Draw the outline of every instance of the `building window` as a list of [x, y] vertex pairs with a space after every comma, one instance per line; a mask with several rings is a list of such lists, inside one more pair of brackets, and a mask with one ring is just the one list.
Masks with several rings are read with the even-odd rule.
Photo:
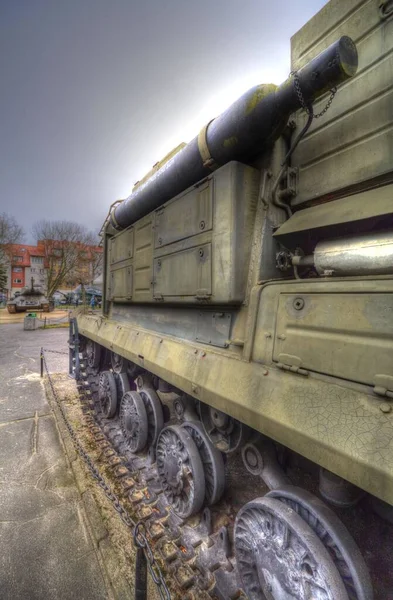
[[45, 271], [44, 270], [42, 267], [40, 270], [39, 269], [41, 275], [43, 275]]
[[21, 262], [23, 261], [23, 257], [21, 256], [13, 256], [13, 262]]
[[43, 258], [41, 257], [35, 256], [31, 256], [31, 262], [37, 264], [42, 264], [43, 262]]
[[22, 272], [23, 270], [23, 268], [21, 267], [13, 267], [13, 272]]
[[12, 281], [17, 284], [21, 284], [22, 283], [22, 279], [17, 278]]
[[36, 273], [37, 271], [37, 269], [33, 267], [31, 269], [31, 273]]

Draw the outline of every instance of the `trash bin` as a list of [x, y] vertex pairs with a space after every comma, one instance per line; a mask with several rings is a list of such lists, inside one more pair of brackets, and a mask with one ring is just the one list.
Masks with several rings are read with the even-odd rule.
[[37, 320], [36, 313], [29, 313], [25, 316], [24, 321], [24, 330], [35, 330], [37, 327]]

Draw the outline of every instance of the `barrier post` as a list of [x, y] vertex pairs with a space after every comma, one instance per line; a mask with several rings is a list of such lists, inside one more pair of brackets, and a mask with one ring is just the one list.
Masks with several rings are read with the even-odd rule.
[[136, 553], [135, 576], [135, 600], [147, 600], [147, 563], [145, 554], [143, 548], [138, 547]]

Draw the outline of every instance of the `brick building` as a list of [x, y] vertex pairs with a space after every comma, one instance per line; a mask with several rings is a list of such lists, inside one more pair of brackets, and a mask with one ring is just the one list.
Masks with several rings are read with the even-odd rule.
[[[17, 292], [21, 292], [23, 288], [31, 285], [31, 278], [34, 277], [34, 286], [40, 286], [46, 292], [48, 273], [57, 259], [57, 254], [61, 255], [61, 242], [54, 242], [48, 255], [48, 244], [46, 240], [40, 240], [36, 246], [21, 244], [8, 245], [6, 254], [8, 259], [6, 295], [10, 298]], [[100, 267], [97, 268], [97, 256], [102, 255], [102, 248], [95, 246], [84, 246], [79, 254], [80, 258], [77, 266], [68, 274], [62, 287], [68, 291], [79, 284], [81, 280], [87, 284], [92, 282], [100, 273]]]
[[35, 285], [45, 288], [45, 258], [43, 248], [38, 245], [34, 246], [23, 244], [14, 244], [7, 247], [8, 268], [7, 291], [9, 297], [32, 283], [30, 278], [34, 278]]

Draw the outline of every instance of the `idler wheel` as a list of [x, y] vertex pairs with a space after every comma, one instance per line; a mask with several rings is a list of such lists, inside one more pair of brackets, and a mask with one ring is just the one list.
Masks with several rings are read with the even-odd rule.
[[367, 567], [359, 549], [349, 532], [335, 513], [318, 498], [306, 490], [291, 485], [287, 485], [271, 491], [265, 497], [276, 498], [294, 510], [311, 528], [329, 552], [344, 583], [350, 600], [372, 600], [373, 596], [372, 585]]
[[117, 405], [117, 393], [116, 384], [113, 373], [109, 371], [103, 371], [100, 375], [99, 379], [98, 392], [99, 400], [102, 412], [105, 417], [109, 419], [114, 417], [116, 413]]
[[124, 395], [121, 401], [120, 410], [120, 422], [123, 433], [129, 448], [133, 453], [137, 453], [143, 450], [146, 446], [148, 434], [148, 421], [144, 403], [139, 393], [132, 391], [127, 391]]
[[223, 457], [220, 451], [211, 443], [206, 434], [201, 423], [195, 422], [185, 422], [182, 426], [191, 436], [197, 447], [203, 464], [205, 479], [205, 500], [207, 505], [212, 505], [219, 501], [224, 491], [225, 485], [225, 467]]
[[97, 369], [99, 368], [101, 358], [102, 350], [101, 346], [92, 340], [88, 339], [86, 345], [86, 353], [87, 363], [90, 368]]
[[234, 452], [242, 447], [243, 443], [247, 440], [249, 431], [247, 427], [240, 422], [226, 414], [206, 404], [200, 403], [200, 417], [206, 434], [213, 445], [222, 452], [228, 454]]
[[162, 404], [156, 392], [151, 388], [145, 387], [139, 390], [139, 393], [144, 403], [146, 411], [148, 423], [148, 436], [147, 443], [148, 447], [156, 444], [159, 434], [164, 426], [164, 418]]
[[205, 496], [205, 479], [202, 461], [195, 443], [187, 430], [179, 426], [168, 426], [161, 431], [156, 444], [156, 457], [157, 469], [162, 488], [168, 501], [172, 506], [175, 513], [182, 518], [186, 518], [198, 512], [202, 507]]
[[235, 522], [234, 540], [238, 569], [248, 600], [348, 600], [347, 591], [338, 571], [328, 551], [307, 523], [292, 509], [279, 500], [265, 496], [250, 502], [241, 508]]

